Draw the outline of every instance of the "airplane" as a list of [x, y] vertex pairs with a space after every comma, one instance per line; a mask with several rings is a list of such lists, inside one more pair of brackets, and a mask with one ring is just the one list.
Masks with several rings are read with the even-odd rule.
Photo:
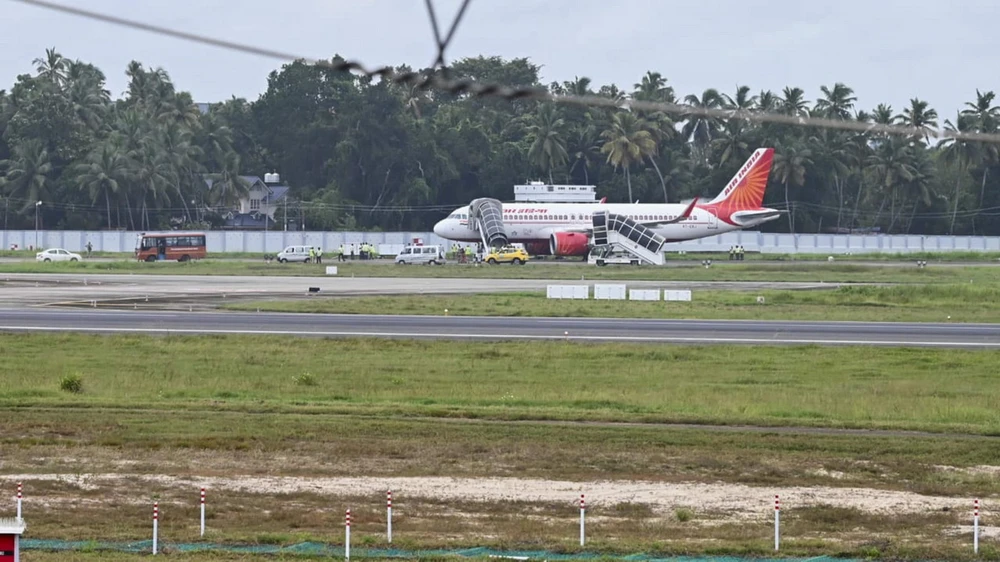
[[[758, 148], [741, 167], [722, 192], [707, 203], [699, 203], [698, 197], [688, 204], [648, 204], [636, 203], [620, 204], [594, 203], [501, 203], [503, 222], [509, 242], [524, 244], [526, 251], [531, 255], [584, 256], [591, 251], [593, 230], [592, 213], [602, 211], [623, 215], [649, 228], [666, 239], [667, 243], [701, 238], [753, 227], [778, 218], [784, 211], [761, 207], [773, 160], [774, 148]], [[480, 242], [479, 234], [469, 227], [469, 205], [457, 209], [434, 226], [433, 232], [442, 238], [459, 242]]]

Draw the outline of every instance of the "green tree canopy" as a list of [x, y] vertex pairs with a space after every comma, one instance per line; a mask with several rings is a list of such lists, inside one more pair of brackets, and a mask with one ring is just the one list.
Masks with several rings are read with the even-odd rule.
[[[0, 192], [10, 210], [9, 228], [32, 228], [37, 200], [45, 227], [130, 229], [207, 226], [206, 217], [217, 217], [235, 204], [249, 187], [243, 177], [277, 171], [292, 188], [294, 212], [315, 229], [427, 230], [450, 210], [480, 196], [512, 199], [512, 186], [530, 180], [591, 184], [612, 201], [672, 202], [716, 195], [755, 147], [775, 146], [775, 163], [764, 204], [791, 210], [787, 220], [764, 225], [770, 231], [816, 232], [874, 228], [895, 233], [1000, 234], [1000, 221], [990, 209], [1000, 206], [1000, 146], [979, 141], [931, 143], [929, 132], [938, 127], [939, 113], [915, 93], [902, 111], [880, 102], [861, 108], [858, 93], [840, 81], [818, 85], [815, 98], [797, 85], [759, 92], [750, 85], [677, 93], [666, 75], [652, 69], [625, 86], [593, 84], [586, 75], [542, 86], [539, 66], [525, 58], [475, 57], [459, 60], [444, 71], [449, 77], [547, 89], [554, 94], [685, 104], [694, 108], [726, 111], [729, 117], [706, 117], [693, 112], [642, 111], [453, 94], [391, 84], [297, 61], [270, 72], [266, 91], [257, 100], [220, 99], [201, 112], [190, 94], [176, 87], [165, 69], [147, 67], [135, 60], [122, 70], [129, 83], [121, 100], [107, 92], [103, 70], [51, 49], [34, 59], [35, 73], [22, 75], [0, 95]], [[1000, 106], [993, 91], [978, 90], [942, 125], [953, 131], [995, 133], [1000, 129]], [[760, 111], [874, 124], [908, 125], [916, 130], [910, 137], [759, 122], [751, 118]]]

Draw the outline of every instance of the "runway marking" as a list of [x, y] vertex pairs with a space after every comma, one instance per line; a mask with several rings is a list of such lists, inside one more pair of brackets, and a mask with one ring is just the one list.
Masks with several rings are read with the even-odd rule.
[[[764, 325], [768, 329], [796, 330], [829, 327], [893, 327], [910, 330], [943, 329], [952, 332], [996, 330], [1000, 336], [1000, 324], [884, 322], [768, 320], [730, 319], [707, 320], [703, 319], [650, 318], [580, 317], [524, 317], [444, 315], [400, 315], [313, 313], [232, 311], [199, 311], [195, 312], [154, 310], [145, 310], [141, 313], [149, 318], [175, 318], [187, 315], [211, 315], [216, 318], [223, 315], [313, 319], [330, 318], [368, 319], [372, 318], [408, 320], [425, 319], [446, 319], [450, 321], [472, 320], [488, 322], [515, 321], [546, 325], [573, 323], [606, 323], [629, 326], [643, 325], [647, 327], [682, 328], [711, 328], [722, 329], [750, 324]], [[131, 317], [137, 313], [129, 310], [88, 309], [32, 309], [43, 315], [69, 315], [81, 317], [96, 314], [111, 316]], [[16, 313], [24, 309], [9, 309], [0, 309], [0, 313]]]
[[0, 326], [0, 331], [77, 332], [174, 334], [261, 335], [364, 337], [394, 337], [417, 338], [526, 340], [553, 340], [686, 343], [794, 344], [896, 346], [1000, 348], [1000, 342], [929, 341], [923, 342], [908, 341], [824, 339], [789, 339], [721, 337], [627, 336], [549, 335], [507, 334], [441, 334], [404, 332], [315, 331], [297, 330], [251, 330], [179, 328], [117, 328], [81, 327], [14, 326]]

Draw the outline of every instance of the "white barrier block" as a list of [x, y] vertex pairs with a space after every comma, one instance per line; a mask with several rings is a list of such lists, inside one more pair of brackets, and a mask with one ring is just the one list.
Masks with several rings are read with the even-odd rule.
[[336, 266], [327, 266], [326, 269], [326, 274], [329, 275], [337, 275], [338, 273], [338, 267]]
[[657, 289], [631, 289], [629, 292], [629, 296], [630, 300], [635, 300], [656, 301], [660, 300], [660, 291]]
[[554, 299], [589, 299], [589, 285], [547, 285], [547, 298]]
[[664, 290], [664, 301], [691, 301], [691, 290]]
[[626, 285], [622, 284], [594, 284], [594, 299], [613, 300], [624, 300], [626, 297]]

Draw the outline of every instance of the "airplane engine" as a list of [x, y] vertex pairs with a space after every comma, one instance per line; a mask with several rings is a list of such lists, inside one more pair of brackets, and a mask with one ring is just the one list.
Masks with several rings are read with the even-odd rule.
[[590, 239], [588, 235], [580, 233], [573, 233], [559, 232], [550, 235], [550, 250], [552, 255], [561, 256], [579, 256], [588, 255], [590, 248]]

